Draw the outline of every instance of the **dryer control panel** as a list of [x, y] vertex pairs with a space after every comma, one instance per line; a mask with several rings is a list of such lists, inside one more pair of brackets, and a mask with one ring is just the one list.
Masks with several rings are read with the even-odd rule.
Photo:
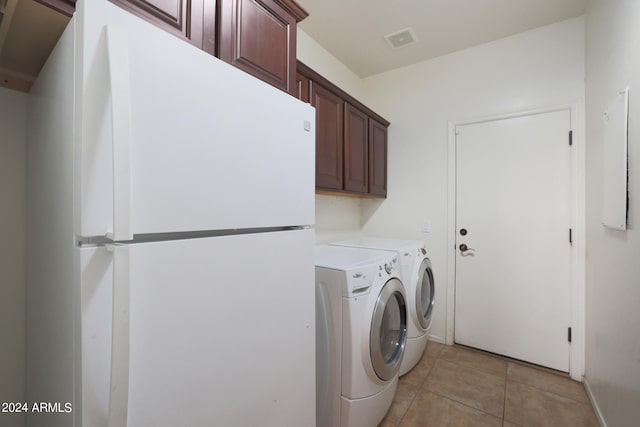
[[368, 294], [373, 283], [373, 281], [377, 276], [378, 266], [368, 266], [347, 272], [347, 285], [344, 290], [343, 296], [349, 298]]
[[349, 298], [367, 294], [376, 281], [381, 281], [386, 282], [391, 276], [399, 276], [397, 256], [381, 262], [347, 272], [347, 284], [343, 296]]

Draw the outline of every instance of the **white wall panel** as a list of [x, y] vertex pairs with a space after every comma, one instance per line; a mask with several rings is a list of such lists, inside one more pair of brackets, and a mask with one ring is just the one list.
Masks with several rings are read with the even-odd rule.
[[[23, 402], [25, 398], [25, 332], [26, 312], [25, 251], [26, 179], [26, 104], [27, 95], [0, 87], [0, 237], [0, 314], [0, 402]], [[0, 413], [0, 425], [8, 427], [24, 426], [24, 415]]]
[[[304, 33], [298, 47], [298, 58], [358, 97], [375, 111], [390, 121], [388, 157], [388, 199], [351, 199], [316, 195], [316, 221], [317, 241], [324, 242], [350, 235], [366, 235], [425, 240], [433, 263], [437, 300], [431, 332], [432, 339], [444, 342], [446, 325], [447, 246], [447, 191], [448, 163], [447, 140], [448, 122], [530, 110], [551, 106], [578, 103], [584, 99], [584, 18], [578, 17], [417, 64], [367, 78], [359, 83], [344, 70], [344, 66]], [[424, 222], [430, 223], [431, 232], [424, 235], [421, 231]]]
[[[586, 313], [586, 360], [585, 379], [602, 420], [609, 427], [636, 426], [640, 415], [640, 338], [638, 333], [640, 296], [638, 255], [640, 251], [640, 234], [637, 227], [640, 222], [640, 175], [637, 170], [640, 165], [640, 112], [639, 108], [640, 64], [637, 47], [640, 43], [640, 2], [633, 0], [616, 0], [610, 1], [594, 0], [589, 2], [586, 17], [586, 201], [587, 262], [586, 275], [587, 296]], [[626, 86], [630, 86], [629, 113], [629, 205], [628, 227], [626, 231], [606, 228], [602, 225], [603, 181], [603, 164], [602, 160], [604, 131], [603, 112], [613, 96]]]
[[298, 27], [297, 34], [297, 59], [305, 64], [357, 99], [360, 99], [363, 95], [363, 81], [341, 62], [319, 44], [302, 30]]
[[[356, 198], [326, 195], [316, 195], [316, 222], [315, 226], [317, 243], [325, 243], [336, 240], [342, 240], [359, 234], [361, 226], [360, 214], [361, 206], [361, 200]], [[363, 95], [362, 88], [363, 84], [362, 80], [303, 31], [298, 28], [297, 41], [297, 58], [301, 61], [351, 95], [361, 100]]]
[[[449, 249], [447, 242], [447, 182], [448, 176], [447, 123], [578, 102], [584, 97], [584, 19], [579, 17], [368, 78], [364, 80], [365, 102], [390, 121], [388, 164], [388, 199], [381, 201], [364, 200], [362, 208], [362, 234], [425, 240], [432, 261], [436, 285], [436, 305], [431, 332], [432, 339], [444, 341], [446, 322], [447, 253]], [[422, 234], [421, 228], [426, 219], [431, 225], [431, 234]]]

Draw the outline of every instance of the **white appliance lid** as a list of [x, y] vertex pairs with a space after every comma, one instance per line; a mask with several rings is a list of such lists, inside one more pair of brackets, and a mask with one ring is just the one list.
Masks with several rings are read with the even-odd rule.
[[353, 239], [330, 243], [336, 245], [379, 249], [386, 250], [403, 251], [419, 249], [424, 247], [424, 242], [417, 240], [405, 240], [388, 238], [370, 237], [362, 237]]
[[374, 264], [383, 264], [392, 261], [396, 254], [375, 249], [358, 248], [343, 246], [335, 246], [326, 244], [316, 246], [315, 251], [315, 266], [320, 267], [343, 270], [348, 270], [366, 267]]

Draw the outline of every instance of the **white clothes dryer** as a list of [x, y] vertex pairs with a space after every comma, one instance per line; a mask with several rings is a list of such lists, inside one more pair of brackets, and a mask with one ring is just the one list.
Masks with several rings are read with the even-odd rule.
[[391, 251], [396, 254], [399, 261], [401, 276], [407, 294], [408, 320], [408, 338], [405, 353], [399, 373], [400, 377], [411, 370], [421, 358], [426, 346], [435, 302], [434, 281], [432, 267], [422, 241], [414, 240], [404, 240], [370, 237], [365, 237], [330, 243], [333, 245], [384, 250]]
[[322, 245], [316, 247], [315, 257], [316, 267], [316, 349], [317, 427], [376, 427], [383, 418], [391, 405], [397, 386], [398, 374], [403, 357], [407, 338], [407, 314], [405, 290], [400, 278], [396, 255], [391, 252], [338, 246]]

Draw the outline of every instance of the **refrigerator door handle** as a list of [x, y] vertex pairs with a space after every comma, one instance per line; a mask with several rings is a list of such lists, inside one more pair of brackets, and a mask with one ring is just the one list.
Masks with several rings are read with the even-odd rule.
[[108, 420], [107, 427], [126, 427], [128, 415], [129, 365], [130, 335], [130, 268], [129, 245], [111, 244], [106, 247], [112, 253], [113, 261], [113, 293], [112, 316], [112, 334], [111, 367]]
[[114, 241], [124, 241], [133, 239], [131, 223], [131, 104], [128, 45], [125, 31], [113, 25], [106, 25], [106, 38], [111, 96], [113, 145], [113, 229], [107, 232], [106, 237]]

